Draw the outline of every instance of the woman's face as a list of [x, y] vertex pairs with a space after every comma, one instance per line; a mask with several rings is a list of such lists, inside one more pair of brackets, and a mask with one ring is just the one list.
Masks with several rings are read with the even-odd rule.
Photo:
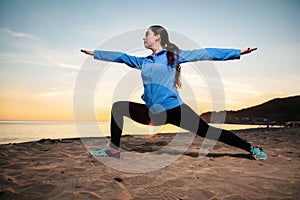
[[144, 43], [145, 48], [150, 49], [154, 47], [155, 45], [155, 44], [159, 43], [159, 39], [160, 37], [159, 33], [158, 35], [155, 35], [153, 31], [149, 28], [146, 33], [144, 39], [143, 37]]

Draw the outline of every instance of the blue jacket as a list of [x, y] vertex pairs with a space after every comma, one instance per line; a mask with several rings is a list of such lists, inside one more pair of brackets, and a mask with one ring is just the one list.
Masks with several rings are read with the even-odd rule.
[[144, 93], [141, 98], [145, 101], [146, 105], [153, 114], [157, 114], [166, 110], [171, 109], [180, 105], [183, 103], [176, 88], [174, 83], [177, 64], [188, 62], [203, 60], [219, 60], [223, 61], [225, 60], [240, 59], [240, 50], [234, 49], [204, 48], [206, 49], [188, 50], [180, 50], [178, 63], [176, 63], [172, 66], [168, 65], [167, 55], [167, 51], [164, 49], [159, 52], [155, 55], [150, 55], [146, 57], [141, 57], [131, 56], [121, 52], [94, 50], [94, 58], [99, 60], [116, 62], [119, 63], [124, 63], [133, 68], [140, 69], [142, 77], [144, 89]]

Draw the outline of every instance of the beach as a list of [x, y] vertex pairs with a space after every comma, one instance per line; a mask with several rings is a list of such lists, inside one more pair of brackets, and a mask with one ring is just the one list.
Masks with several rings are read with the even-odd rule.
[[[199, 151], [204, 139], [196, 136], [187, 150], [175, 150], [169, 147], [160, 153], [159, 158], [175, 160], [170, 163], [162, 163], [163, 167], [156, 169], [151, 160], [154, 151], [158, 151], [170, 143], [175, 138], [175, 134], [159, 134], [150, 136], [144, 135], [122, 137], [121, 148], [125, 150], [121, 155], [121, 159], [111, 158], [97, 159], [89, 156], [89, 150], [103, 147], [107, 140], [106, 138], [64, 139], [51, 140], [45, 139], [39, 141], [14, 144], [6, 144], [0, 145], [0, 199], [119, 199], [263, 199], [300, 199], [300, 129], [288, 128], [265, 128], [261, 129], [254, 129], [233, 131], [248, 142], [260, 144], [268, 155], [268, 161], [254, 161], [247, 152], [224, 144], [219, 142], [205, 154], [201, 155]], [[149, 159], [149, 163], [143, 168], [139, 168], [138, 163], [129, 160], [137, 157], [144, 159]], [[183, 139], [192, 133], [181, 133]], [[129, 169], [135, 170], [135, 166], [138, 170], [134, 172]], [[128, 163], [124, 164], [127, 158]]]

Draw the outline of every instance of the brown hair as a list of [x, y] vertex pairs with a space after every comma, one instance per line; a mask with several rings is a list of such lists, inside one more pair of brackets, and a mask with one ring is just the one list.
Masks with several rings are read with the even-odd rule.
[[166, 48], [167, 52], [167, 54], [168, 64], [171, 65], [177, 64], [176, 69], [176, 73], [174, 83], [176, 87], [177, 88], [181, 88], [181, 85], [182, 87], [180, 72], [181, 74], [181, 67], [178, 63], [179, 57], [179, 48], [174, 44], [169, 41], [169, 36], [167, 30], [163, 27], [159, 25], [154, 25], [149, 28], [153, 31], [155, 35], [160, 34], [161, 40], [161, 46]]

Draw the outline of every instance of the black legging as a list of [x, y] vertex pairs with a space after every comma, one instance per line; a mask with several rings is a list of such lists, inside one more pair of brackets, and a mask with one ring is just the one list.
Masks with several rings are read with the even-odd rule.
[[[172, 124], [197, 134], [202, 137], [213, 140], [217, 140], [229, 145], [242, 149], [249, 152], [251, 147], [249, 143], [243, 140], [230, 131], [224, 130], [209, 126], [206, 122], [201, 119], [190, 107], [185, 104], [179, 106], [158, 114], [151, 114], [145, 104], [141, 104], [133, 102], [124, 101], [120, 101], [114, 103], [112, 107], [111, 120], [111, 143], [119, 148], [120, 142], [123, 126], [123, 117], [126, 116], [139, 123], [147, 125], [157, 125]], [[207, 131], [209, 134], [206, 135]]]

